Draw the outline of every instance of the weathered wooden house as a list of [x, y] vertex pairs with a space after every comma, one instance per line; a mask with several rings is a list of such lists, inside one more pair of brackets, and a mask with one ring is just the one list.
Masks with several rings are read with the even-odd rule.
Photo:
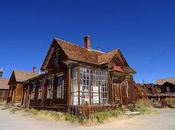
[[160, 93], [171, 94], [175, 94], [175, 78], [167, 78], [165, 79], [161, 79], [156, 81], [156, 82], [160, 87]]
[[140, 87], [144, 89], [147, 93], [149, 98], [158, 98], [156, 99], [160, 98], [163, 99], [169, 97], [175, 97], [175, 78], [168, 78], [164, 79], [161, 79], [156, 81], [156, 84], [140, 84]]
[[8, 83], [9, 87], [8, 95], [7, 99], [7, 103], [11, 102], [12, 103], [20, 103], [22, 102], [23, 92], [23, 82], [28, 79], [29, 79], [38, 75], [37, 73], [33, 72], [18, 71], [14, 70], [12, 73]]
[[137, 99], [137, 91], [135, 87], [135, 83], [133, 80], [133, 75], [135, 72], [129, 65], [120, 50], [116, 49], [106, 53], [96, 50], [92, 49], [90, 43], [90, 37], [86, 36], [84, 39], [84, 47], [79, 46], [63, 40], [57, 38], [53, 39], [52, 43], [45, 58], [41, 68], [44, 74], [29, 79], [24, 82], [24, 86], [23, 99], [22, 105], [27, 106], [38, 108], [51, 109], [66, 111], [70, 110], [74, 112], [79, 112], [87, 105], [94, 110], [98, 110], [92, 108], [99, 108], [97, 109], [108, 107], [115, 107], [119, 105], [126, 105], [134, 103]]

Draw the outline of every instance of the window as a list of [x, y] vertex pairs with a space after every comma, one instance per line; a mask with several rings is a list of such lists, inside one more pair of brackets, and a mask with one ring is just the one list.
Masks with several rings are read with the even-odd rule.
[[[87, 103], [85, 102], [90, 103], [90, 98], [91, 100], [91, 104], [96, 104], [103, 103], [101, 104], [107, 103], [108, 99], [107, 90], [107, 71], [105, 70], [96, 69], [80, 68], [80, 105]], [[74, 105], [78, 105], [78, 83], [77, 75], [78, 73], [77, 68], [74, 68], [72, 72], [72, 104]]]
[[166, 88], [167, 92], [170, 92], [170, 88], [167, 86]]
[[64, 97], [64, 80], [63, 76], [59, 76], [58, 78], [57, 85], [57, 98], [59, 98], [63, 99]]
[[71, 90], [72, 94], [71, 92], [72, 98], [71, 97], [72, 100], [72, 105], [78, 105], [78, 89], [77, 76], [78, 73], [77, 68], [73, 68], [72, 73], [72, 89], [71, 87], [72, 92]]
[[90, 97], [89, 93], [90, 79], [90, 70], [85, 68], [80, 68], [80, 104], [83, 104], [87, 102], [88, 104], [89, 102], [89, 97]]
[[99, 102], [99, 83], [97, 79], [98, 79], [97, 75], [95, 74], [97, 74], [97, 70], [91, 70], [91, 103], [94, 104], [98, 104]]
[[31, 95], [31, 99], [35, 99], [35, 87], [33, 85]]
[[40, 84], [38, 90], [38, 99], [41, 99], [42, 97], [42, 89], [44, 85], [43, 79], [42, 81], [41, 79]]
[[47, 97], [48, 99], [52, 99], [53, 97], [53, 78], [49, 79], [48, 80], [47, 93]]
[[60, 49], [59, 48], [55, 50], [55, 51], [54, 64], [57, 65], [59, 64], [60, 60]]

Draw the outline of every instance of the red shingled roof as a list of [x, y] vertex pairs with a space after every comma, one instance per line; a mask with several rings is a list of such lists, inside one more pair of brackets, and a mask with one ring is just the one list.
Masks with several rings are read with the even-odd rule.
[[[29, 79], [39, 75], [39, 74], [34, 72], [30, 72], [22, 71], [14, 70], [12, 73], [11, 77], [13, 77], [14, 75], [16, 82], [23, 82]], [[10, 79], [11, 79], [11, 78], [10, 77]]]
[[123, 62], [124, 66], [128, 66], [128, 67], [127, 69], [131, 72], [131, 71], [136, 72], [131, 68], [129, 66], [127, 62], [119, 49], [116, 49], [106, 53], [101, 52], [97, 50], [90, 49], [90, 50], [88, 49], [74, 44], [60, 39], [55, 38], [52, 43], [51, 47], [50, 47], [46, 57], [41, 68], [41, 70], [44, 70], [46, 67], [50, 58], [51, 58], [51, 53], [53, 53], [53, 52], [52, 48], [53, 44], [58, 44], [66, 55], [68, 59], [80, 62], [88, 63], [96, 65], [101, 65], [106, 64], [110, 62], [114, 56], [117, 56], [119, 60]]

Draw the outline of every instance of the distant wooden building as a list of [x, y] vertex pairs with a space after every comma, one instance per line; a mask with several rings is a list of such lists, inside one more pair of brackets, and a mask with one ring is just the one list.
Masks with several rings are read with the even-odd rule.
[[0, 101], [6, 101], [8, 93], [9, 88], [8, 83], [9, 79], [5, 78], [0, 78]]
[[165, 79], [161, 79], [156, 81], [156, 82], [160, 87], [160, 91], [161, 89], [160, 93], [174, 93], [175, 95], [175, 78], [167, 78]]
[[12, 73], [8, 83], [9, 87], [8, 97], [7, 99], [7, 103], [11, 102], [14, 103], [20, 103], [22, 102], [23, 92], [23, 82], [28, 79], [29, 79], [38, 75], [37, 73], [33, 72], [18, 71], [14, 70]]
[[151, 83], [153, 84], [139, 84], [141, 87], [142, 88], [147, 92], [149, 98], [164, 98], [171, 97], [175, 97], [175, 78], [165, 78], [167, 79], [163, 79], [157, 80], [155, 84]]
[[[44, 74], [25, 80], [21, 80], [24, 84], [23, 98], [22, 105], [31, 107], [49, 109], [53, 109], [65, 111], [79, 112], [87, 105], [94, 110], [98, 110], [93, 108], [108, 108], [121, 104], [125, 105], [132, 104], [136, 101], [138, 96], [137, 91], [135, 84], [133, 80], [133, 75], [135, 72], [129, 65], [120, 50], [116, 49], [106, 53], [96, 50], [92, 49], [90, 43], [90, 37], [86, 36], [84, 39], [84, 47], [79, 46], [75, 44], [59, 39], [55, 38], [52, 42], [41, 68]], [[14, 78], [16, 74], [12, 74], [9, 84], [15, 84], [12, 82], [17, 82]]]

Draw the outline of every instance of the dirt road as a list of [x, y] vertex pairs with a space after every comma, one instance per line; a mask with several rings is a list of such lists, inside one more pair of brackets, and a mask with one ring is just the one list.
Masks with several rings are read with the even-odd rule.
[[120, 119], [115, 120], [106, 124], [90, 127], [81, 126], [75, 123], [71, 123], [62, 121], [53, 122], [55, 121], [45, 121], [38, 120], [28, 117], [23, 116], [19, 114], [13, 114], [9, 113], [9, 111], [0, 110], [0, 130], [73, 130], [100, 130], [175, 130], [175, 110], [171, 109], [162, 109], [164, 110], [160, 110], [159, 114], [147, 115], [143, 115], [130, 118]]

